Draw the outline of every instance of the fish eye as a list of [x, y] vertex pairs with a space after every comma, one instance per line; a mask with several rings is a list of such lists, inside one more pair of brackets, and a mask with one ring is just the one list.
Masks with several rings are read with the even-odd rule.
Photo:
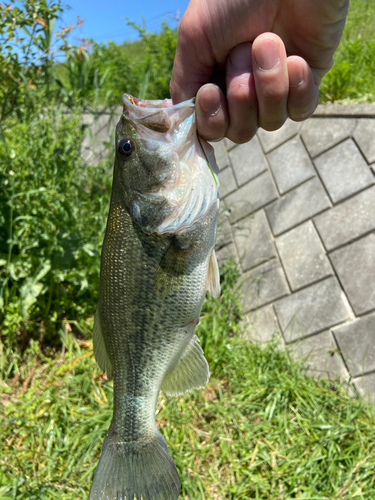
[[118, 150], [121, 155], [126, 156], [130, 156], [133, 152], [135, 148], [134, 143], [129, 139], [121, 139], [118, 145]]

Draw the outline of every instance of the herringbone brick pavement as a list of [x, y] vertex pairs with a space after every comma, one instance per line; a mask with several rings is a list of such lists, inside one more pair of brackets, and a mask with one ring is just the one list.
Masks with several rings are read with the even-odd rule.
[[[287, 348], [296, 356], [306, 357], [310, 371], [316, 375], [350, 379], [361, 393], [369, 393], [375, 400], [375, 105], [320, 105], [314, 116], [302, 124], [288, 120], [280, 130], [271, 133], [262, 130], [247, 144], [237, 145], [227, 140], [214, 144], [219, 169], [221, 208], [217, 242], [217, 254], [220, 261], [233, 257], [240, 263], [246, 329], [247, 335], [257, 341], [268, 342], [276, 332], [280, 333]], [[97, 122], [88, 116], [86, 120], [91, 127], [84, 144], [83, 155], [92, 164], [106, 152], [103, 141], [111, 144], [114, 126], [121, 112], [120, 108], [110, 117], [104, 114]]]

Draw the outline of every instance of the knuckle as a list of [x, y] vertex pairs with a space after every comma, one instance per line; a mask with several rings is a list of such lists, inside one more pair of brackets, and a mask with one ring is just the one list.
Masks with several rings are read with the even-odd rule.
[[227, 98], [230, 100], [234, 100], [240, 103], [245, 103], [251, 99], [252, 92], [251, 86], [249, 83], [249, 78], [239, 77], [232, 81], [227, 91]]
[[266, 86], [262, 88], [261, 93], [261, 98], [263, 102], [273, 106], [281, 103], [286, 101], [288, 95], [289, 89], [283, 86], [278, 86], [272, 85], [274, 86]]

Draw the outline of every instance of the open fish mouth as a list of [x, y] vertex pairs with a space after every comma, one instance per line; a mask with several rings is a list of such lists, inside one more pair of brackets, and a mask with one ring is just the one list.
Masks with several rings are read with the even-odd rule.
[[135, 129], [145, 151], [151, 154], [156, 152], [159, 156], [167, 159], [170, 167], [162, 177], [160, 185], [140, 192], [142, 197], [154, 200], [159, 198], [167, 201], [172, 208], [169, 214], [156, 228], [156, 232], [160, 234], [179, 231], [189, 226], [196, 220], [204, 215], [218, 199], [218, 169], [215, 162], [212, 146], [197, 136], [195, 121], [195, 105], [193, 99], [174, 105], [170, 99], [159, 100], [155, 101], [138, 99], [128, 94], [123, 94], [123, 117], [130, 122]]

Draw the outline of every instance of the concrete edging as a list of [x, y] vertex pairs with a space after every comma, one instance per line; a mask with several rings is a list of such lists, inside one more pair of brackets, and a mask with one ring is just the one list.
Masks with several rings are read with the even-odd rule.
[[375, 103], [347, 104], [337, 104], [331, 103], [329, 104], [319, 104], [316, 110], [313, 115], [313, 117], [337, 117], [360, 118], [375, 118]]

